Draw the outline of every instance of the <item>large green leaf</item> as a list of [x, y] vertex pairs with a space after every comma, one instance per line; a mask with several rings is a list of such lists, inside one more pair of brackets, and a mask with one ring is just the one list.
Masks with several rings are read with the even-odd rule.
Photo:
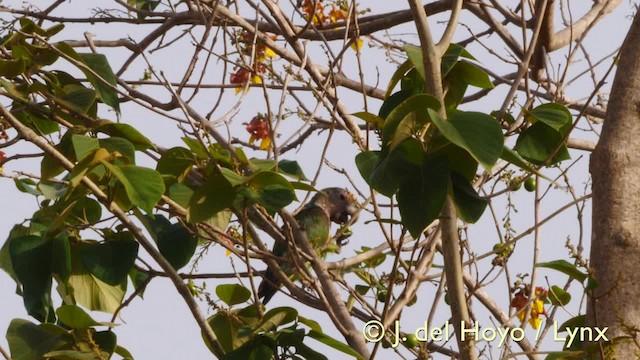
[[88, 314], [81, 308], [75, 305], [63, 305], [56, 310], [59, 320], [65, 325], [75, 329], [80, 329], [91, 328], [89, 327], [104, 325], [104, 324], [96, 321]]
[[386, 98], [383, 102], [379, 110], [378, 116], [383, 119], [386, 119], [390, 112], [394, 109], [401, 103], [413, 95], [414, 95], [413, 91], [405, 90], [401, 90]]
[[180, 223], [171, 224], [163, 215], [156, 214], [152, 220], [150, 216], [146, 217], [151, 226], [150, 232], [156, 240], [160, 252], [176, 270], [186, 266], [194, 254], [197, 246], [197, 237], [190, 232]]
[[359, 360], [364, 360], [365, 358], [363, 357], [351, 347], [346, 344], [331, 337], [327, 335], [322, 332], [316, 330], [312, 330], [306, 335], [330, 347], [343, 353], [353, 357]]
[[451, 70], [448, 76], [454, 76], [458, 78], [464, 79], [468, 84], [473, 86], [485, 89], [490, 89], [494, 87], [487, 73], [476, 65], [466, 61], [458, 61]]
[[383, 146], [385, 146], [392, 140], [399, 125], [410, 113], [415, 113], [415, 123], [418, 124], [425, 123], [428, 117], [427, 109], [439, 109], [439, 103], [437, 99], [432, 96], [425, 94], [416, 94], [403, 101], [392, 109], [385, 120], [382, 132]]
[[261, 171], [254, 174], [248, 183], [248, 186], [256, 190], [259, 197], [258, 202], [270, 212], [274, 212], [290, 204], [292, 201], [297, 200], [294, 189], [290, 182], [285, 179], [282, 175], [272, 171]]
[[195, 190], [189, 203], [188, 214], [188, 221], [194, 223], [207, 220], [211, 218], [221, 211], [231, 206], [236, 195], [234, 189], [226, 178], [221, 174], [214, 174], [206, 180], [204, 184]]
[[555, 103], [546, 103], [548, 104], [543, 104], [527, 112], [527, 114], [535, 119], [544, 123], [556, 130], [560, 131], [572, 122], [572, 118], [571, 114], [565, 106]]
[[297, 161], [293, 160], [282, 160], [278, 162], [278, 170], [282, 173], [297, 180], [304, 181], [310, 181], [305, 175], [302, 169]]
[[81, 260], [77, 250], [77, 246], [72, 247], [72, 254], [76, 254], [72, 258], [72, 272], [68, 282], [74, 297], [78, 304], [90, 310], [102, 311], [112, 313], [119, 307], [124, 297], [126, 291], [127, 283], [126, 279], [121, 283], [115, 286], [107, 284], [89, 272]]
[[242, 303], [250, 299], [251, 295], [250, 291], [244, 287], [238, 284], [221, 284], [216, 287], [216, 294], [220, 300], [224, 301], [227, 305], [231, 306]]
[[[61, 332], [54, 332], [48, 331], [46, 326], [40, 325], [36, 325], [26, 320], [20, 319], [13, 319], [9, 325], [6, 337], [11, 354], [11, 358], [15, 360], [39, 360], [43, 359], [45, 354], [64, 345], [72, 343], [74, 339], [64, 329], [60, 328]], [[45, 324], [48, 326], [54, 326], [50, 324]]]
[[146, 137], [136, 129], [130, 125], [122, 123], [116, 123], [102, 119], [99, 126], [94, 130], [98, 132], [104, 133], [113, 137], [118, 137], [123, 138], [131, 142], [134, 146], [136, 150], [142, 150], [149, 149], [154, 147], [153, 143]]
[[95, 89], [99, 98], [106, 104], [115, 110], [119, 112], [119, 101], [117, 91], [113, 88], [117, 86], [117, 79], [112, 70], [105, 55], [101, 54], [88, 53], [78, 54], [78, 55], [83, 62], [99, 76], [94, 76], [91, 72], [81, 69]]
[[494, 118], [486, 114], [475, 112], [454, 112], [447, 121], [443, 119], [434, 110], [428, 109], [431, 119], [441, 133], [450, 141], [456, 145], [468, 151], [478, 162], [482, 166], [489, 171], [497, 161], [502, 151], [504, 143], [501, 128]]
[[100, 148], [100, 143], [98, 139], [86, 136], [85, 135], [73, 134], [71, 137], [73, 148], [77, 159], [82, 159], [88, 154]]
[[424, 160], [421, 171], [406, 179], [399, 187], [397, 199], [402, 222], [406, 226], [410, 233], [414, 238], [418, 238], [424, 229], [438, 217], [446, 198], [449, 180], [449, 171], [447, 161], [445, 157], [431, 157]]
[[540, 267], [553, 269], [561, 272], [567, 275], [572, 278], [582, 282], [587, 278], [587, 275], [578, 270], [576, 266], [566, 261], [566, 260], [561, 259], [549, 262], [545, 262], [536, 264], [536, 267]]
[[384, 118], [374, 114], [366, 112], [358, 112], [351, 115], [361, 119], [368, 123], [373, 125], [377, 128], [382, 128], [384, 124]]
[[[551, 165], [564, 160], [571, 159], [565, 143], [563, 143], [564, 135], [560, 132], [542, 122], [537, 122], [522, 132], [518, 138], [514, 149], [525, 159], [535, 164], [542, 164]], [[559, 148], [558, 152], [551, 158], [551, 154]]]
[[187, 149], [180, 147], [173, 147], [165, 152], [159, 160], [156, 168], [158, 172], [164, 175], [170, 175], [176, 178], [178, 182], [182, 182], [192, 168], [195, 164], [195, 160], [192, 152]]
[[394, 174], [391, 170], [391, 163], [388, 149], [381, 152], [375, 165], [371, 173], [369, 181], [369, 185], [378, 192], [388, 197], [392, 197], [396, 192], [401, 181], [396, 176], [400, 174]]
[[134, 165], [135, 163], [135, 148], [133, 144], [125, 138], [114, 136], [100, 139], [99, 140], [100, 147], [107, 149], [110, 153], [114, 153], [118, 152], [128, 160], [128, 163]]
[[563, 306], [569, 303], [571, 299], [571, 295], [562, 288], [555, 285], [553, 285], [549, 290], [548, 298], [553, 305], [559, 306]]
[[427, 81], [426, 77], [426, 73], [424, 68], [423, 57], [421, 48], [407, 43], [404, 47], [405, 52], [415, 68], [423, 79]]
[[44, 237], [33, 235], [27, 235], [20, 237], [12, 238], [10, 244], [9, 248], [13, 269], [18, 279], [23, 286], [23, 296], [25, 308], [30, 315], [42, 322], [50, 321], [54, 319], [53, 308], [51, 297], [51, 288], [52, 284], [51, 271], [51, 254], [52, 248], [50, 239]]
[[[102, 243], [92, 242], [84, 242], [80, 248], [80, 258], [85, 266], [94, 276], [108, 284], [114, 286], [119, 284], [126, 280], [128, 274], [134, 263], [138, 253], [138, 243], [127, 236], [117, 236], [117, 239], [109, 240]], [[129, 233], [120, 233], [124, 235]]]
[[158, 203], [165, 191], [165, 186], [161, 175], [155, 170], [132, 165], [127, 165], [117, 166], [103, 160], [102, 163], [120, 182], [124, 186], [127, 195], [131, 203], [139, 207], [148, 213], [152, 212], [154, 207]]
[[379, 159], [380, 151], [364, 151], [355, 156], [355, 161], [356, 165], [361, 175], [366, 182], [370, 184], [371, 175]]
[[475, 223], [482, 215], [487, 205], [487, 200], [481, 198], [466, 178], [456, 172], [451, 172], [451, 181], [453, 193], [453, 199], [460, 219], [468, 223]]
[[385, 99], [389, 98], [393, 90], [397, 84], [404, 76], [407, 72], [413, 68], [413, 64], [411, 60], [407, 60], [398, 67], [392, 76], [388, 85], [385, 95]]

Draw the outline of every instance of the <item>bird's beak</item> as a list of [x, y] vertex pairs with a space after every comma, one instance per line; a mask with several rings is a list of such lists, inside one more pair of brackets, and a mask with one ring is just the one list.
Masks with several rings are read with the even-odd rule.
[[345, 210], [338, 215], [336, 219], [335, 219], [337, 223], [342, 224], [349, 222], [350, 217], [352, 217], [357, 213], [359, 209], [356, 203], [353, 204], [350, 204]]

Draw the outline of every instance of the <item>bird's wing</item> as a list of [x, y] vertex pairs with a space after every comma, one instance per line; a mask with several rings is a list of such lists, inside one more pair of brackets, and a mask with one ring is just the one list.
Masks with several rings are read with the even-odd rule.
[[319, 249], [327, 244], [330, 239], [330, 227], [331, 222], [325, 210], [317, 206], [307, 206], [300, 211], [295, 217], [301, 228], [304, 230], [309, 242], [314, 249]]

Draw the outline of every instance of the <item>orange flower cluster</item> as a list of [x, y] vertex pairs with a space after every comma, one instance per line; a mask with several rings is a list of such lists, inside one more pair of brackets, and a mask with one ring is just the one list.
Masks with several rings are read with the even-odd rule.
[[243, 125], [246, 125], [246, 131], [250, 133], [251, 135], [249, 140], [249, 144], [253, 144], [257, 140], [261, 140], [260, 147], [261, 150], [266, 150], [270, 147], [272, 133], [271, 132], [270, 125], [268, 121], [262, 114], [258, 114], [248, 123], [243, 123]]
[[[539, 328], [542, 322], [541, 315], [546, 316], [546, 311], [544, 307], [544, 303], [548, 295], [548, 291], [541, 287], [536, 287], [535, 292], [535, 297], [532, 303], [529, 320], [529, 324], [535, 329]], [[517, 316], [520, 321], [524, 321], [525, 315], [524, 310], [528, 304], [530, 292], [530, 285], [527, 285], [523, 288], [519, 289], [512, 299], [510, 305], [518, 311]]]
[[[348, 5], [346, 1], [342, 0], [334, 1], [328, 13], [325, 14], [326, 7], [323, 0], [303, 0], [301, 7], [302, 12], [307, 20], [311, 20], [314, 25], [329, 24], [333, 24], [347, 19], [348, 13]], [[352, 49], [357, 51], [363, 46], [363, 40], [358, 37], [351, 45]]]
[[[238, 68], [230, 77], [230, 84], [243, 85], [250, 81], [252, 83], [257, 84], [261, 84], [263, 75], [266, 73], [266, 68], [265, 64], [267, 60], [275, 57], [276, 55], [263, 41], [257, 40], [256, 42], [255, 55], [253, 52], [254, 35], [249, 32], [243, 31], [239, 38], [240, 49], [242, 54], [248, 56], [254, 55], [253, 65], [251, 70], [247, 68], [243, 67]], [[242, 87], [240, 86], [236, 88], [236, 94], [242, 91]], [[275, 39], [274, 35], [271, 39]]]
[[348, 13], [346, 9], [346, 2], [338, 2], [339, 5], [335, 3], [331, 5], [331, 10], [325, 15], [325, 6], [322, 0], [304, 0], [302, 3], [302, 11], [306, 19], [312, 21], [314, 25], [318, 25], [328, 23], [335, 23], [339, 21], [346, 20]]

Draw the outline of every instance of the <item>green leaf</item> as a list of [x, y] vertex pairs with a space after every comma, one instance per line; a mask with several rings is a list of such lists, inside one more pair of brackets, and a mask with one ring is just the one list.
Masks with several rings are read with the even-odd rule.
[[393, 90], [399, 81], [403, 78], [406, 73], [414, 67], [412, 61], [408, 59], [402, 64], [398, 67], [392, 76], [388, 85], [385, 96], [385, 101], [391, 95]]
[[234, 171], [230, 169], [222, 167], [220, 170], [221, 173], [231, 185], [235, 187], [236, 186], [241, 185], [247, 182], [248, 178], [245, 177], [240, 175]]
[[[114, 332], [108, 330], [103, 331], [98, 331], [93, 334], [93, 338], [95, 342], [99, 347], [102, 352], [107, 352], [107, 359], [113, 354], [116, 348], [117, 342], [117, 337]], [[108, 326], [114, 326], [117, 324], [109, 323]], [[102, 324], [105, 325], [105, 323]]]
[[355, 156], [355, 161], [356, 165], [361, 175], [366, 182], [370, 185], [371, 174], [375, 168], [377, 163], [379, 160], [380, 151], [364, 151]]
[[146, 137], [136, 129], [130, 125], [122, 123], [116, 123], [102, 119], [99, 126], [94, 131], [104, 133], [113, 137], [118, 137], [126, 139], [133, 144], [136, 150], [142, 150], [154, 148], [153, 143]]
[[74, 297], [78, 304], [90, 310], [103, 311], [109, 313], [113, 313], [120, 305], [124, 297], [126, 291], [127, 283], [126, 279], [120, 284], [113, 286], [106, 283], [99, 279], [88, 271], [79, 258], [80, 257], [77, 253], [77, 246], [72, 246], [72, 259], [77, 259], [72, 262], [72, 272], [68, 282]]
[[70, 243], [66, 233], [59, 233], [52, 241], [52, 255], [51, 272], [58, 275], [62, 281], [67, 281], [71, 272], [71, 264]]
[[158, 162], [156, 169], [160, 173], [174, 176], [178, 182], [182, 182], [186, 177], [191, 169], [195, 164], [195, 160], [192, 152], [187, 149], [180, 147], [174, 147], [164, 152], [164, 153]]
[[130, 270], [133, 266], [138, 253], [138, 243], [131, 238], [131, 235], [121, 236], [128, 233], [122, 233], [114, 239], [109, 239], [101, 244], [93, 241], [83, 243], [80, 249], [80, 258], [86, 268], [96, 277], [107, 284], [115, 286], [125, 281]]
[[207, 159], [209, 158], [209, 154], [205, 146], [201, 144], [198, 140], [189, 138], [187, 137], [181, 137], [183, 141], [196, 156], [201, 159]]
[[276, 172], [268, 171], [261, 171], [253, 175], [248, 184], [248, 186], [256, 189], [259, 197], [258, 202], [270, 212], [274, 212], [290, 204], [292, 201], [297, 200], [293, 186], [282, 176]]
[[388, 117], [389, 113], [405, 100], [414, 95], [412, 91], [405, 90], [401, 90], [391, 95], [385, 99], [380, 108], [378, 116], [384, 119]]
[[21, 58], [14, 60], [0, 60], [0, 76], [10, 78], [15, 77], [25, 72], [27, 63], [26, 59]]
[[457, 77], [465, 80], [467, 84], [477, 87], [485, 89], [490, 89], [495, 88], [489, 77], [487, 73], [476, 65], [466, 61], [458, 61], [451, 70], [449, 75]]
[[558, 306], [563, 306], [569, 303], [571, 299], [571, 295], [563, 289], [559, 287], [554, 285], [550, 289], [548, 296], [549, 299], [552, 304]]
[[220, 300], [224, 301], [227, 305], [231, 306], [242, 303], [250, 299], [251, 295], [251, 292], [243, 286], [236, 284], [224, 284], [216, 286], [216, 294]]
[[42, 195], [41, 191], [38, 190], [35, 186], [36, 186], [36, 182], [29, 178], [24, 178], [20, 179], [18, 178], [14, 178], [14, 183], [16, 187], [19, 191], [33, 195], [38, 196]]
[[170, 185], [168, 193], [169, 197], [180, 205], [185, 208], [189, 208], [189, 202], [193, 195], [194, 191], [186, 185], [182, 183], [174, 183]]
[[[518, 138], [514, 150], [518, 152], [523, 158], [535, 164], [542, 164], [551, 165], [564, 160], [571, 159], [565, 143], [563, 143], [564, 139], [564, 135], [560, 132], [542, 122], [537, 122], [522, 132]], [[559, 151], [550, 159], [551, 154], [559, 147]]]
[[124, 138], [112, 136], [112, 137], [100, 139], [99, 140], [100, 147], [108, 150], [112, 154], [117, 152], [124, 156], [128, 161], [129, 164], [135, 165], [135, 147], [131, 142]]
[[67, 326], [76, 329], [82, 329], [89, 328], [93, 326], [98, 326], [103, 324], [96, 321], [88, 314], [84, 310], [79, 307], [75, 305], [63, 305], [56, 310], [56, 313], [59, 320]]
[[305, 175], [302, 169], [297, 161], [291, 160], [282, 160], [278, 162], [278, 170], [282, 173], [295, 179], [301, 181], [310, 181]]
[[429, 113], [433, 122], [443, 135], [450, 141], [456, 145], [468, 151], [478, 162], [482, 166], [489, 172], [498, 159], [502, 151], [504, 143], [501, 128], [494, 118], [486, 114], [474, 112], [457, 112], [451, 115], [448, 120], [442, 119], [435, 110], [429, 109]]
[[193, 223], [207, 220], [214, 216], [219, 212], [230, 207], [236, 195], [235, 191], [227, 179], [221, 174], [215, 174], [209, 177], [203, 185], [196, 189], [189, 203], [188, 212], [188, 222]]
[[[40, 167], [41, 175], [43, 180], [49, 179], [58, 175], [65, 170], [59, 162], [55, 159], [49, 155], [45, 154], [41, 162], [41, 169]], [[72, 161], [76, 161], [72, 143], [71, 140], [71, 136], [74, 134], [70, 131], [67, 131], [63, 136], [59, 143], [55, 146], [56, 150], [65, 155], [68, 159]]]
[[451, 172], [451, 181], [453, 192], [453, 199], [460, 219], [468, 223], [474, 223], [480, 219], [487, 205], [487, 200], [481, 198], [469, 182], [468, 180], [456, 172]]
[[45, 359], [68, 360], [96, 360], [96, 354], [94, 351], [66, 350], [58, 350], [56, 351], [52, 351], [45, 354]]
[[120, 112], [118, 94], [115, 88], [117, 85], [117, 79], [112, 70], [105, 55], [101, 54], [87, 53], [82, 54], [78, 54], [81, 61], [97, 74], [102, 79], [100, 79], [87, 70], [81, 69], [95, 89], [99, 98], [106, 104], [118, 112]]
[[446, 77], [457, 62], [461, 54], [465, 53], [469, 55], [463, 47], [457, 44], [450, 44], [447, 50], [443, 56], [441, 62], [441, 75], [444, 79]]
[[64, 329], [59, 333], [48, 332], [43, 325], [38, 326], [26, 320], [20, 319], [13, 319], [9, 325], [6, 337], [13, 360], [39, 360], [43, 359], [45, 354], [50, 351], [74, 342], [72, 338]]
[[15, 114], [16, 118], [21, 122], [38, 133], [42, 135], [47, 135], [56, 132], [61, 131], [58, 123], [36, 112], [23, 111]]
[[165, 191], [165, 186], [161, 175], [155, 170], [132, 165], [127, 165], [117, 166], [102, 160], [102, 163], [120, 182], [124, 186], [127, 195], [132, 203], [148, 213], [152, 212], [154, 207], [158, 203]]
[[100, 143], [98, 139], [89, 137], [84, 135], [74, 134], [71, 137], [73, 148], [77, 159], [82, 159], [88, 154], [100, 148]]
[[330, 347], [343, 353], [353, 357], [359, 360], [364, 360], [364, 358], [350, 346], [339, 341], [321, 332], [314, 330], [312, 330], [306, 335]]
[[354, 116], [363, 120], [366, 122], [371, 124], [378, 128], [382, 128], [384, 124], [384, 119], [381, 117], [371, 113], [365, 112], [358, 112], [351, 115]]
[[388, 197], [392, 197], [396, 192], [400, 183], [400, 179], [396, 176], [402, 174], [395, 174], [391, 169], [392, 164], [387, 150], [380, 153], [379, 157], [371, 173], [369, 181], [369, 185], [378, 192]]
[[399, 124], [411, 113], [415, 113], [415, 124], [425, 123], [428, 117], [427, 109], [437, 109], [440, 107], [437, 99], [432, 96], [425, 94], [416, 94], [403, 101], [392, 109], [385, 120], [382, 132], [383, 146], [386, 146], [393, 138]]
[[317, 189], [309, 184], [301, 182], [291, 181], [290, 183], [294, 189], [299, 190], [315, 192], [320, 191]]
[[408, 57], [411, 62], [422, 78], [427, 82], [426, 73], [424, 67], [422, 49], [416, 46], [408, 44], [404, 44], [404, 50]]
[[294, 308], [288, 307], [278, 307], [268, 311], [264, 316], [261, 322], [254, 330], [255, 333], [265, 332], [269, 332], [274, 330], [281, 326], [285, 325], [294, 321], [298, 318], [298, 312]]
[[446, 199], [449, 179], [449, 171], [446, 158], [442, 157], [431, 157], [424, 160], [421, 171], [406, 179], [404, 183], [400, 185], [397, 198], [399, 210], [402, 218], [402, 222], [407, 228], [412, 236], [417, 239], [425, 228], [438, 217]]
[[571, 123], [572, 119], [571, 113], [569, 111], [565, 106], [555, 103], [546, 103], [548, 104], [543, 104], [527, 112], [527, 114], [536, 120], [544, 123], [559, 132], [569, 124]]
[[9, 248], [13, 269], [18, 279], [23, 287], [23, 294], [24, 304], [28, 314], [42, 322], [53, 321], [53, 307], [51, 297], [51, 288], [52, 284], [51, 271], [51, 242], [48, 238], [32, 235], [27, 235], [19, 237], [12, 238], [10, 243]]
[[191, 234], [181, 223], [171, 224], [171, 225], [163, 231], [158, 232], [157, 237], [157, 242], [160, 253], [167, 259], [174, 269], [178, 270], [188, 264], [195, 252], [198, 243], [197, 236]]
[[122, 357], [123, 359], [124, 360], [134, 360], [133, 355], [125, 348], [118, 345], [117, 345], [114, 351], [114, 353]]
[[579, 315], [572, 318], [568, 320], [561, 324], [558, 328], [558, 332], [566, 332], [568, 327], [568, 329], [572, 329], [576, 328], [583, 327], [586, 325], [586, 315], [582, 314], [584, 315]]
[[61, 97], [54, 98], [54, 101], [81, 114], [89, 115], [92, 108], [96, 102], [96, 92], [93, 90], [80, 85], [66, 85], [64, 88], [66, 94]]
[[113, 158], [110, 153], [106, 149], [100, 148], [89, 153], [76, 164], [72, 170], [69, 175], [69, 180], [70, 184], [69, 191], [78, 186], [82, 180], [83, 177], [97, 166], [107, 161], [104, 160], [109, 160]]
[[570, 263], [565, 260], [559, 259], [561, 260], [557, 260], [549, 262], [545, 262], [536, 264], [536, 267], [539, 267], [553, 269], [561, 272], [567, 275], [571, 278], [578, 280], [579, 282], [583, 282], [587, 277], [587, 275], [578, 270], [576, 266]]

